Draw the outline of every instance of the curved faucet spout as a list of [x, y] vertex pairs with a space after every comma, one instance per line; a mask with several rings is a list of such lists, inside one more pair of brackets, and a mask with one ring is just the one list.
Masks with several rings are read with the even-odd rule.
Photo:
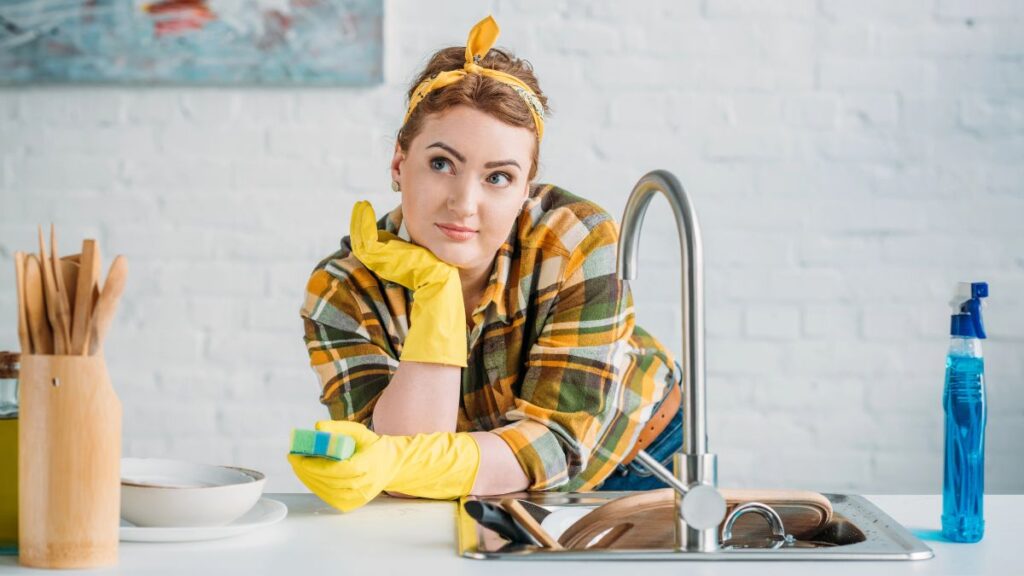
[[618, 277], [629, 281], [636, 278], [639, 237], [644, 215], [651, 199], [660, 191], [667, 199], [673, 212], [679, 233], [682, 275], [682, 306], [684, 369], [683, 398], [684, 425], [682, 451], [686, 454], [703, 454], [708, 452], [707, 440], [704, 347], [703, 249], [701, 232], [695, 209], [688, 195], [674, 175], [664, 170], [655, 170], [645, 175], [635, 186], [629, 197], [621, 224], [617, 255]]

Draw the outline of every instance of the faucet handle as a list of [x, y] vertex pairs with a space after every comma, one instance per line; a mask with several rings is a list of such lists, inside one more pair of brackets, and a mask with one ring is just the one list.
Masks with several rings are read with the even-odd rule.
[[695, 483], [687, 486], [659, 462], [644, 450], [640, 450], [635, 457], [656, 476], [676, 491], [679, 504], [679, 513], [688, 526], [700, 530], [704, 530], [717, 527], [725, 517], [726, 509], [726, 500], [714, 485], [707, 483]]
[[726, 514], [726, 500], [717, 489], [709, 484], [697, 484], [691, 486], [685, 495], [676, 496], [681, 499], [680, 510], [682, 518], [689, 527], [699, 530], [704, 530], [719, 527]]

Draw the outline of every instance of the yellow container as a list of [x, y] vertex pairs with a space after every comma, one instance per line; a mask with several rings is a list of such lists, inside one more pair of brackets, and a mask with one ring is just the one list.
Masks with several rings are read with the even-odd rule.
[[18, 353], [0, 352], [0, 555], [17, 555], [18, 531], [18, 361]]

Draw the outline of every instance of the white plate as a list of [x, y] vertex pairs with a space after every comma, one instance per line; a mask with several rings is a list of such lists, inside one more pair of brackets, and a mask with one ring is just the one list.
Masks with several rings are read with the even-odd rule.
[[556, 540], [570, 527], [577, 521], [591, 512], [594, 508], [586, 507], [558, 507], [550, 506], [548, 508], [552, 512], [542, 520], [541, 526]]
[[219, 539], [241, 534], [279, 522], [287, 516], [287, 508], [285, 504], [269, 498], [261, 498], [246, 514], [229, 524], [221, 526], [181, 527], [143, 527], [135, 526], [122, 519], [120, 530], [120, 540], [135, 542], [181, 542]]

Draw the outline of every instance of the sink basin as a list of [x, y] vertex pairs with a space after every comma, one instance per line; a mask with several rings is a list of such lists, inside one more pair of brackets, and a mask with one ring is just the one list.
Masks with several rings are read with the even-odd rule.
[[775, 548], [768, 546], [726, 546], [716, 552], [681, 552], [664, 548], [560, 550], [511, 543], [475, 522], [465, 510], [464, 502], [473, 499], [497, 503], [504, 498], [512, 497], [531, 502], [552, 511], [574, 508], [585, 510], [593, 509], [611, 500], [630, 494], [630, 492], [588, 492], [584, 493], [526, 493], [488, 497], [466, 497], [460, 503], [458, 517], [458, 553], [469, 558], [495, 560], [669, 560], [673, 561], [696, 560], [920, 560], [934, 556], [931, 549], [881, 510], [859, 495], [825, 494], [833, 506], [833, 518], [821, 531], [808, 541], [789, 542]]

